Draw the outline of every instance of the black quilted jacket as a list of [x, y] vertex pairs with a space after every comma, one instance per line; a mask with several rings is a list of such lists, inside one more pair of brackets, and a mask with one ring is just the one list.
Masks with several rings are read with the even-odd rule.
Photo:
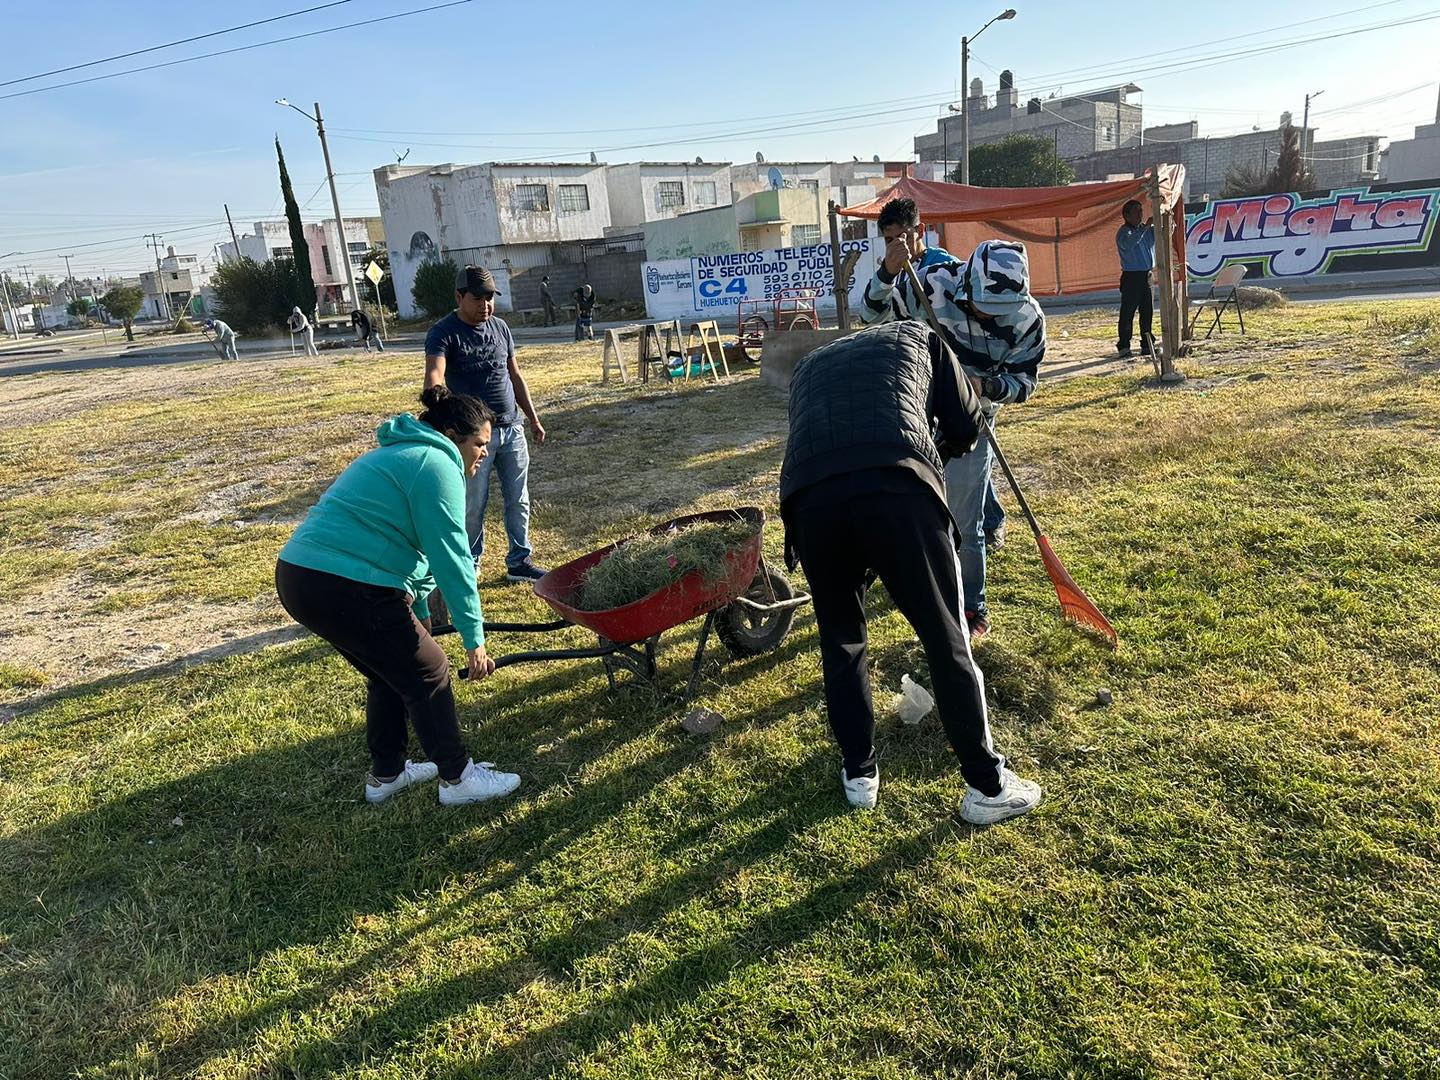
[[943, 460], [974, 448], [983, 421], [978, 400], [951, 352], [927, 325], [910, 320], [873, 326], [814, 350], [799, 363], [790, 383], [788, 443], [781, 473], [781, 507], [797, 493], [824, 480], [857, 470], [899, 466], [913, 471], [944, 500]]

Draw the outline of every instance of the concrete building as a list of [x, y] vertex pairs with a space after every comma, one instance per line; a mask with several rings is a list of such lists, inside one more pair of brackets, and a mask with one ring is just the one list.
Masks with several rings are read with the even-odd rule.
[[697, 162], [640, 162], [609, 166], [606, 171], [611, 233], [636, 230], [649, 222], [673, 218], [682, 214], [731, 205], [730, 163]]
[[[140, 276], [140, 285], [145, 295], [140, 317], [165, 318], [167, 298], [171, 315], [195, 308], [191, 301], [208, 287], [213, 271], [212, 265], [193, 254], [178, 254], [173, 246], [168, 246], [166, 255], [161, 258], [158, 271], [143, 272]], [[201, 302], [199, 306], [203, 310], [205, 305]]]
[[[1240, 169], [1265, 172], [1273, 168], [1284, 138], [1279, 129], [1219, 137], [1199, 137], [1195, 124], [1182, 126], [1187, 137], [1179, 140], [1151, 139], [1149, 128], [1143, 145], [1089, 155], [1070, 161], [1077, 181], [1090, 182], [1134, 176], [1159, 163], [1183, 164], [1186, 169], [1185, 195], [1188, 200], [1217, 195], [1224, 189], [1228, 172]], [[1326, 189], [1378, 179], [1380, 135], [1334, 140], [1317, 140], [1315, 128], [1302, 135], [1302, 148], [1314, 178], [1315, 189]]]
[[[312, 277], [316, 285], [318, 310], [323, 314], [335, 314], [344, 310], [346, 295], [346, 275], [339, 253], [343, 249], [353, 268], [358, 283], [365, 265], [365, 256], [371, 248], [370, 228], [365, 218], [345, 218], [343, 243], [332, 217], [319, 222], [303, 223], [303, 231], [308, 249]], [[293, 248], [287, 220], [254, 222], [252, 232], [239, 235], [239, 246], [232, 242], [219, 245], [219, 255], [222, 263], [245, 257], [259, 263], [274, 259], [293, 258]]]
[[730, 166], [730, 179], [733, 202], [763, 191], [789, 189], [809, 192], [819, 197], [823, 215], [831, 199], [842, 205], [869, 200], [876, 192], [887, 188], [903, 170], [903, 166], [879, 161], [823, 162], [773, 162], [760, 160], [755, 162]]
[[[411, 293], [417, 268], [427, 259], [448, 256], [458, 263], [472, 263], [508, 274], [561, 261], [555, 247], [603, 237], [611, 219], [606, 165], [598, 164], [549, 163], [487, 164], [463, 166], [448, 164], [425, 166], [388, 165], [374, 170], [376, 186], [400, 311], [406, 315], [416, 314]], [[509, 307], [509, 297], [501, 297], [500, 309]]]
[[1436, 123], [1415, 126], [1413, 138], [1404, 140], [1392, 140], [1382, 155], [1381, 168], [1381, 178], [1389, 182], [1405, 182], [1417, 180], [1432, 180], [1440, 178], [1440, 104], [1437, 104]]
[[768, 189], [744, 197], [729, 206], [646, 223], [644, 232], [646, 256], [650, 261], [810, 245], [829, 240], [824, 234], [828, 209], [818, 211], [813, 189]]
[[[1068, 160], [1103, 151], [1137, 145], [1141, 142], [1142, 107], [1127, 100], [1128, 95], [1141, 92], [1139, 87], [1130, 83], [1070, 97], [1031, 98], [1022, 105], [1010, 71], [1003, 71], [993, 103], [985, 91], [982, 78], [972, 79], [965, 107], [970, 111], [970, 149], [1016, 134], [1032, 135], [1052, 140], [1060, 157]], [[939, 119], [935, 133], [914, 138], [915, 151], [920, 161], [959, 160], [962, 141], [961, 116], [957, 112]]]

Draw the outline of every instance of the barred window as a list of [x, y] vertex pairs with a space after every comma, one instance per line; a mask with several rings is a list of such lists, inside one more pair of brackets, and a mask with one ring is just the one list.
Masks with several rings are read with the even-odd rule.
[[661, 181], [657, 183], [656, 196], [657, 210], [662, 211], [683, 207], [685, 203], [684, 183], [679, 181]]
[[558, 188], [558, 209], [561, 213], [590, 211], [590, 204], [587, 184], [560, 184]]
[[792, 227], [792, 246], [799, 247], [814, 245], [820, 243], [820, 226], [816, 224], [797, 224]]
[[548, 196], [548, 187], [544, 184], [519, 184], [515, 187], [512, 206], [515, 212], [548, 212], [550, 208]]

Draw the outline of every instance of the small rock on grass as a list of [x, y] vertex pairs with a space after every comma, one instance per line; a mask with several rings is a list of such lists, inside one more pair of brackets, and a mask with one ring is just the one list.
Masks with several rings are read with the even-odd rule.
[[690, 711], [681, 722], [682, 729], [693, 735], [709, 734], [718, 729], [724, 721], [724, 717], [717, 712], [698, 706]]
[[1102, 688], [1096, 690], [1096, 703], [1101, 706], [1110, 706], [1113, 702], [1113, 692], [1108, 688]]

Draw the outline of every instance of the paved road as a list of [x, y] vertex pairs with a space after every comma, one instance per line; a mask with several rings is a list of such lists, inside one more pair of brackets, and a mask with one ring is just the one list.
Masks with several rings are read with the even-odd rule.
[[[123, 334], [109, 333], [110, 341], [102, 345], [98, 331], [61, 332], [52, 338], [23, 340], [0, 345], [0, 377], [46, 373], [156, 366], [220, 361], [209, 345], [198, 339], [126, 350]], [[1305, 304], [1344, 301], [1382, 302], [1391, 300], [1440, 298], [1440, 281], [1434, 284], [1386, 286], [1369, 291], [1350, 287], [1292, 293], [1290, 302]], [[513, 328], [514, 337], [519, 345], [573, 341], [573, 327], [565, 326]], [[1060, 312], [1117, 306], [1114, 298], [1101, 294], [1069, 298], [1041, 298], [1046, 311]], [[282, 359], [291, 356], [288, 341], [242, 341], [239, 354], [245, 360]], [[423, 347], [424, 333], [406, 331], [387, 340], [387, 347], [392, 351], [417, 352]], [[595, 323], [597, 340], [607, 328], [629, 324], [620, 322]]]

